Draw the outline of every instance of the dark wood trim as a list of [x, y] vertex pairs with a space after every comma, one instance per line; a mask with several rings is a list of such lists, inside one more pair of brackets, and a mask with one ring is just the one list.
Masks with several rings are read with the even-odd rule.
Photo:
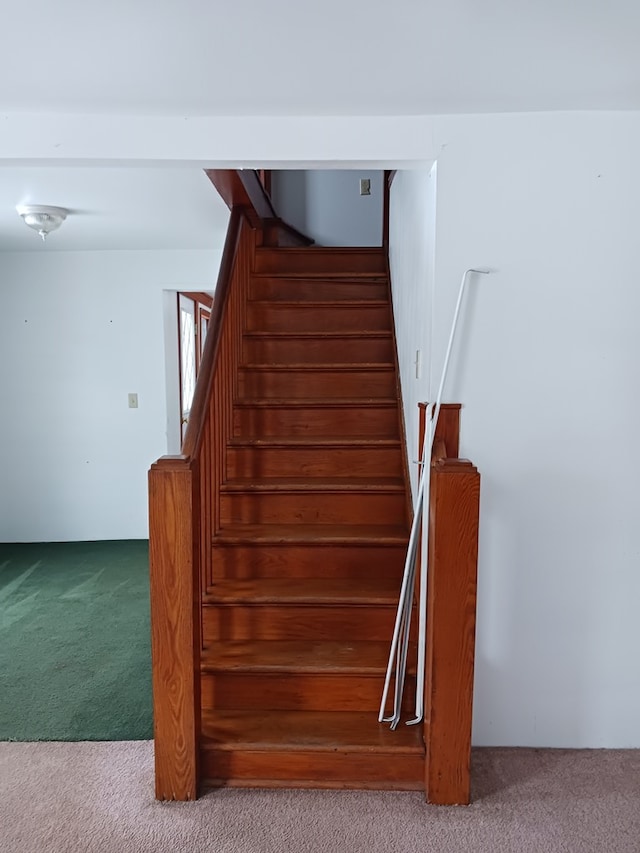
[[200, 291], [201, 292], [196, 292], [180, 291], [181, 295], [183, 295], [210, 308], [212, 307], [213, 303], [213, 296], [208, 293]]
[[443, 438], [439, 437], [435, 437], [434, 444], [432, 452], [432, 460], [435, 462], [439, 462], [447, 458], [447, 451], [446, 444]]
[[276, 218], [276, 213], [270, 198], [255, 170], [224, 170], [214, 169], [205, 171], [207, 175], [229, 208], [241, 208], [251, 227], [255, 229], [261, 227], [262, 220]]
[[[207, 175], [229, 208], [240, 208], [252, 229], [258, 232], [259, 241], [258, 245], [274, 247], [306, 247], [312, 245], [314, 241], [280, 218], [278, 216], [267, 188], [270, 184], [270, 171], [267, 183], [263, 183], [260, 172], [253, 170], [205, 170]], [[267, 174], [267, 170], [262, 170], [262, 174]]]
[[232, 211], [224, 247], [209, 327], [200, 369], [200, 378], [197, 383], [188, 426], [183, 445], [183, 454], [188, 458], [192, 458], [200, 447], [212, 385], [213, 376], [232, 277], [234, 263], [241, 230], [242, 210], [236, 207]]
[[199, 516], [197, 477], [186, 459], [180, 456], [163, 458], [154, 464], [149, 473], [150, 567], [151, 632], [152, 636], [152, 680], [154, 707], [155, 772], [156, 798], [163, 800], [190, 800], [197, 798], [199, 777], [200, 703], [199, 657], [200, 653], [200, 621], [198, 537], [194, 533], [194, 522]]
[[259, 218], [261, 220], [277, 216], [272, 202], [270, 196], [255, 170], [239, 170], [238, 175], [251, 205]]
[[256, 171], [259, 178], [264, 188], [266, 193], [271, 197], [272, 191], [272, 170], [268, 169], [261, 169]]
[[223, 169], [207, 169], [205, 173], [223, 200], [230, 210], [234, 207], [246, 207], [249, 203], [248, 197], [241, 182], [240, 182], [237, 170]]
[[385, 169], [383, 183], [383, 223], [382, 244], [388, 255], [389, 245], [389, 226], [390, 204], [390, 188], [391, 184], [389, 180], [390, 171], [386, 170]]
[[[425, 774], [425, 794], [428, 802], [443, 805], [466, 804], [470, 801], [470, 762], [474, 666], [480, 475], [470, 462], [458, 458], [461, 403], [441, 404], [434, 442], [431, 464], [429, 559], [427, 599], [427, 635], [424, 736], [426, 751]], [[428, 403], [419, 403], [419, 453], [423, 445]]]
[[[441, 405], [435, 437], [436, 441], [442, 439], [446, 449], [446, 458], [453, 459], [458, 457], [459, 451], [460, 416], [461, 404], [453, 403], [445, 403]], [[428, 403], [418, 403], [419, 411], [419, 453], [421, 453], [424, 439], [425, 419]]]
[[388, 245], [384, 244], [383, 249], [386, 268], [388, 299], [391, 315], [391, 329], [393, 344], [393, 353], [395, 373], [397, 378], [396, 389], [398, 404], [398, 427], [401, 444], [406, 497], [406, 515], [408, 528], [410, 528], [413, 520], [413, 507], [411, 485], [411, 467], [412, 463], [409, 457], [402, 387], [400, 380], [400, 371], [398, 357], [397, 332], [393, 300], [391, 276], [388, 252]]
[[306, 247], [314, 244], [314, 240], [308, 237], [298, 230], [281, 219], [278, 218], [274, 219], [263, 219], [261, 233], [262, 242], [261, 246], [270, 247], [285, 247], [289, 248], [298, 247]]
[[253, 228], [259, 224], [259, 218], [252, 206], [246, 190], [240, 178], [240, 170], [215, 169], [205, 171], [217, 191], [231, 211], [235, 208], [242, 209]]
[[425, 785], [426, 798], [429, 803], [444, 805], [468, 804], [470, 800], [470, 768], [475, 640], [480, 475], [474, 466], [463, 460], [451, 461], [444, 459], [432, 467], [429, 555], [424, 737], [426, 746]]
[[206, 342], [206, 335], [203, 343], [202, 339], [203, 335], [202, 330], [202, 324], [204, 319], [210, 325], [211, 315], [211, 309], [197, 300], [195, 303], [196, 335], [195, 339], [196, 343], [196, 383], [199, 376], [204, 349]]

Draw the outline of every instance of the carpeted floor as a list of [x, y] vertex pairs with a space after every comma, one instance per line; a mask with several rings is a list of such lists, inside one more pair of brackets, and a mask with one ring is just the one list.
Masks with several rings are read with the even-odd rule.
[[148, 547], [147, 541], [124, 541], [0, 545], [0, 740], [124, 740], [147, 739], [152, 736], [152, 715], [149, 614]]
[[195, 803], [157, 803], [153, 798], [153, 744], [141, 739], [151, 735], [147, 544], [130, 542], [63, 545], [0, 546], [0, 740], [82, 740], [78, 742], [0, 743], [0, 853], [199, 853], [280, 853], [322, 851], [329, 853], [599, 853], [640, 853], [640, 751], [495, 749], [474, 750], [472, 771], [473, 803], [469, 808], [426, 807], [421, 794], [336, 791], [223, 790], [209, 793]]
[[112, 743], [0, 743], [0, 848], [3, 853], [203, 853], [312, 853], [518, 853], [638, 853], [640, 849], [640, 751], [593, 751], [490, 749], [473, 751], [473, 806], [450, 808], [425, 806], [421, 794], [337, 791], [223, 790], [209, 793], [194, 803], [158, 803], [153, 800], [153, 746], [147, 742]]

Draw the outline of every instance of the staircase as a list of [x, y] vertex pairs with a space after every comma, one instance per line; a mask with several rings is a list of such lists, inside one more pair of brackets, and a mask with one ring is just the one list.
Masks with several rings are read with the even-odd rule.
[[[202, 611], [200, 775], [205, 786], [227, 786], [423, 789], [424, 785], [424, 748], [422, 728], [401, 726], [395, 733], [376, 722], [408, 535], [409, 507], [401, 442], [398, 385], [385, 255], [382, 250], [313, 248], [257, 248], [250, 280], [219, 511], [219, 523], [213, 534], [212, 581], [202, 592]], [[404, 696], [407, 708], [413, 703], [413, 675]]]

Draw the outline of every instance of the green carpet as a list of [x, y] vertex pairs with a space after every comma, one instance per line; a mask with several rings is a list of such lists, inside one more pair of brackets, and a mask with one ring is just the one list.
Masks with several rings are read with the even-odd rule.
[[149, 611], [148, 541], [129, 541], [20, 544], [0, 544], [0, 740], [34, 741], [119, 740], [152, 738], [152, 713]]

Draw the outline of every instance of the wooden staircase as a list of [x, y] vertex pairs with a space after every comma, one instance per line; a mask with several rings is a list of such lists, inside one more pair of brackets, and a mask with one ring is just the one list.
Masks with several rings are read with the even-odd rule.
[[[479, 473], [469, 461], [458, 458], [459, 404], [442, 407], [431, 465], [424, 723], [391, 731], [377, 719], [408, 536], [410, 509], [385, 249], [318, 249], [278, 217], [255, 172], [212, 169], [207, 173], [231, 210], [214, 303], [182, 452], [156, 460], [149, 471], [151, 615], [156, 797], [164, 799], [194, 800], [204, 785], [424, 789], [429, 803], [469, 803], [479, 489]], [[403, 710], [413, 708], [416, 675], [410, 669]]]
[[[424, 748], [420, 726], [392, 731], [376, 722], [408, 535], [408, 511], [391, 311], [383, 250], [257, 248], [251, 279], [233, 414], [233, 432], [227, 446], [225, 479], [220, 496], [220, 526], [213, 537], [213, 581], [204, 591], [202, 613], [201, 699], [202, 705], [201, 772], [205, 785], [386, 788], [423, 788]], [[407, 702], [413, 701], [413, 676], [407, 691]]]

